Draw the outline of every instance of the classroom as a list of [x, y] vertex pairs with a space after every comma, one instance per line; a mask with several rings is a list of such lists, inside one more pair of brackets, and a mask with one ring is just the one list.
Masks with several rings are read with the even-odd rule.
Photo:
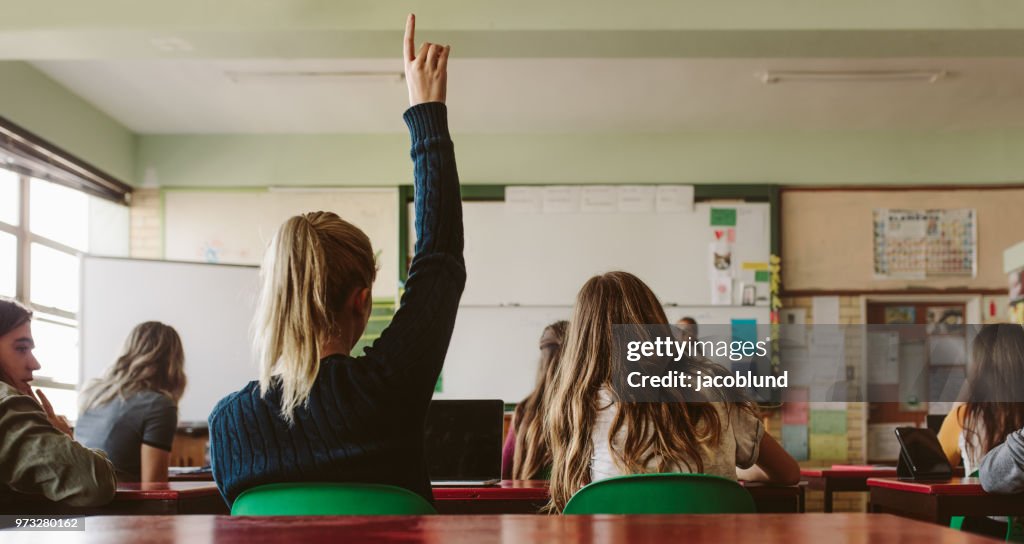
[[787, 0], [481, 3], [466, 1], [275, 0], [267, 2], [0, 2], [0, 538], [5, 542], [367, 541], [608, 542], [691, 540], [696, 542], [887, 541], [1024, 541], [1024, 47], [1024, 6], [1004, 0], [902, 0], [881, 5]]

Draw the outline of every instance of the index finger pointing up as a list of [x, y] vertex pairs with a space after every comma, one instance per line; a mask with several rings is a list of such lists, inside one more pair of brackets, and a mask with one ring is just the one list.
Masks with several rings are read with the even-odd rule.
[[405, 62], [410, 62], [415, 59], [414, 46], [415, 20], [415, 14], [408, 14], [404, 37], [404, 58]]

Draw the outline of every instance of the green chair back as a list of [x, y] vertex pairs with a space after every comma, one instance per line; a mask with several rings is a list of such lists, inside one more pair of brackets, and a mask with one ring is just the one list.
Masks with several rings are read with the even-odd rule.
[[343, 515], [422, 515], [437, 514], [433, 506], [420, 496], [406, 489], [385, 485], [357, 483], [310, 482], [306, 483], [283, 483], [263, 485], [246, 490], [233, 503], [231, 514], [236, 516]]
[[749, 492], [736, 482], [725, 478], [704, 474], [662, 473], [620, 476], [598, 481], [585, 486], [573, 495], [563, 510], [563, 514], [672, 514], [695, 513], [755, 513], [755, 505]]

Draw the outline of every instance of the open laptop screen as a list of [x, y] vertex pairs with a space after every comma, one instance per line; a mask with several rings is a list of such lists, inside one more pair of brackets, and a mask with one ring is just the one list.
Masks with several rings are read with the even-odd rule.
[[483, 481], [501, 478], [503, 404], [502, 400], [433, 400], [430, 405], [426, 421], [425, 448], [429, 476], [432, 481], [458, 480], [463, 481]]

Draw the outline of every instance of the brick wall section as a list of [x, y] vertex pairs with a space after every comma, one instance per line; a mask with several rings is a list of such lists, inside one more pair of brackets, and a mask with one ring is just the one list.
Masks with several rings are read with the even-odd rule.
[[[847, 406], [848, 456], [846, 460], [832, 460], [813, 458], [808, 461], [801, 462], [801, 466], [810, 467], [830, 466], [834, 462], [846, 464], [864, 464], [866, 460], [866, 429], [867, 409], [864, 402], [850, 402]], [[840, 301], [840, 324], [865, 324], [865, 317], [862, 313], [861, 296], [841, 296]], [[867, 510], [867, 493], [854, 492], [834, 494], [834, 512], [863, 512]], [[860, 372], [862, 344], [858, 335], [848, 335], [845, 348], [847, 354], [848, 366], [853, 365], [856, 372]], [[784, 308], [802, 308], [806, 310], [807, 324], [814, 324], [812, 297], [791, 297], [782, 299]], [[820, 491], [807, 491], [806, 508], [808, 512], [821, 512], [823, 508], [823, 497]], [[769, 427], [778, 438], [781, 433], [781, 415], [775, 412], [769, 420]]]
[[130, 253], [133, 258], [145, 258], [158, 259], [163, 258], [162, 203], [162, 197], [159, 189], [136, 189], [132, 195], [132, 202], [130, 210]]

